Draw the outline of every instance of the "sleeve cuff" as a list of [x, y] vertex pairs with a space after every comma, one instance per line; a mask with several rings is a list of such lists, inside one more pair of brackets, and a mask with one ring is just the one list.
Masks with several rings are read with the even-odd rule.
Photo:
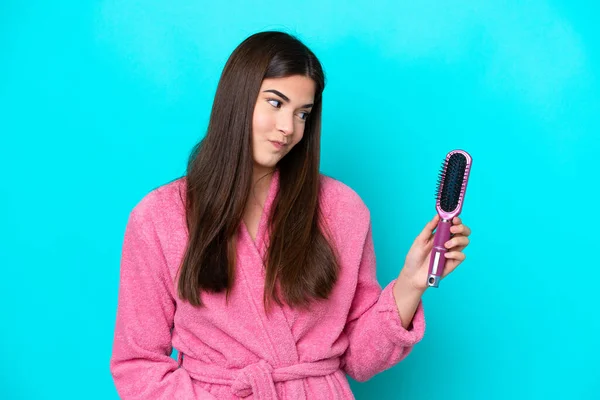
[[383, 320], [382, 327], [389, 340], [398, 345], [403, 346], [411, 346], [417, 343], [423, 338], [425, 329], [425, 321], [422, 301], [419, 302], [411, 323], [408, 329], [404, 328], [399, 314], [393, 293], [393, 287], [396, 280], [392, 280], [383, 290], [376, 308], [377, 311]]

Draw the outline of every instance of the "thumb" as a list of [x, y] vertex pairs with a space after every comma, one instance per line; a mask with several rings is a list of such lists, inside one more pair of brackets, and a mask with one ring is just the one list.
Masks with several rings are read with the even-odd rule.
[[433, 219], [428, 222], [418, 237], [421, 241], [426, 242], [430, 239], [439, 222], [439, 216], [440, 215], [436, 214]]

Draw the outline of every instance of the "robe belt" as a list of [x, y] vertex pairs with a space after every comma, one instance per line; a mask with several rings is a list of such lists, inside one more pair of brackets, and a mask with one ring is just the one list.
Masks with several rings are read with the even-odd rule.
[[[246, 397], [253, 393], [255, 400], [277, 400], [278, 396], [275, 387], [275, 383], [303, 379], [309, 377], [327, 376], [336, 372], [340, 367], [340, 361], [338, 357], [312, 362], [296, 364], [274, 368], [264, 359], [240, 369], [229, 369], [201, 362], [186, 355], [183, 359], [182, 366], [187, 370], [191, 377], [200, 381], [213, 384], [230, 385], [234, 395], [241, 397]], [[299, 387], [303, 388], [302, 382], [299, 380]]]

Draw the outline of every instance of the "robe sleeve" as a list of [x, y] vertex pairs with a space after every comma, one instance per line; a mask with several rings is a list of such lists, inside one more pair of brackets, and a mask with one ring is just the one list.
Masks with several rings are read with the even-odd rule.
[[174, 319], [175, 303], [173, 296], [173, 284], [167, 269], [167, 264], [158, 240], [152, 219], [145, 213], [136, 213], [135, 208], [131, 214], [126, 228], [122, 251], [117, 313], [112, 354], [110, 361], [110, 370], [119, 396], [123, 399], [215, 399], [212, 395], [193, 384], [191, 378], [186, 370], [178, 367], [178, 363], [170, 356], [172, 351], [171, 334]]
[[351, 377], [357, 381], [364, 382], [381, 372], [392, 367], [406, 357], [411, 351], [414, 345], [422, 339], [424, 335], [425, 323], [422, 302], [419, 303], [412, 321], [407, 330], [403, 327], [401, 321], [393, 293], [394, 279], [382, 290], [377, 280], [376, 273], [376, 264], [371, 226], [369, 226], [364, 244], [357, 285], [348, 319], [345, 328], [345, 332], [349, 339], [349, 345], [342, 358], [342, 368]]

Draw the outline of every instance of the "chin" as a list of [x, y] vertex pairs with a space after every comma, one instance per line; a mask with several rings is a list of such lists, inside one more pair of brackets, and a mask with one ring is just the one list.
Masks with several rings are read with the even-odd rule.
[[279, 160], [280, 159], [268, 159], [270, 160], [262, 159], [263, 160], [258, 159], [260, 160], [255, 160], [255, 165], [261, 168], [268, 169], [270, 169], [275, 168]]

